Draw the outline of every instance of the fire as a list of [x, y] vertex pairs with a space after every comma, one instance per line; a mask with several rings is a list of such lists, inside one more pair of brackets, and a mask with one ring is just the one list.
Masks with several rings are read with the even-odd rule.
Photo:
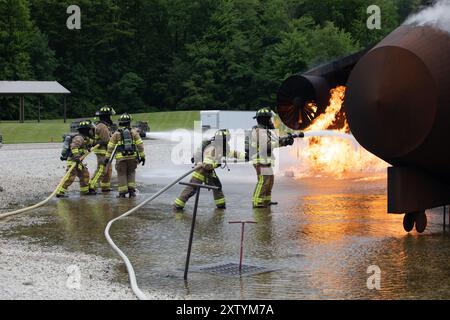
[[333, 177], [338, 179], [371, 175], [385, 175], [386, 163], [361, 147], [351, 135], [347, 120], [342, 109], [346, 88], [342, 85], [331, 90], [331, 96], [329, 104], [324, 113], [318, 116], [305, 131], [307, 138], [304, 139], [303, 145], [298, 145], [298, 151], [293, 150], [301, 159], [299, 167], [292, 169], [301, 177], [307, 176], [324, 177]]
[[[341, 110], [345, 95], [346, 88], [344, 86], [340, 86], [331, 90], [331, 95], [330, 102], [325, 111], [325, 112], [318, 116], [307, 129], [307, 131], [311, 131], [326, 130], [330, 128], [337, 120], [337, 116]], [[348, 128], [347, 122], [345, 118], [345, 122], [344, 127], [338, 130], [341, 132], [347, 132]]]

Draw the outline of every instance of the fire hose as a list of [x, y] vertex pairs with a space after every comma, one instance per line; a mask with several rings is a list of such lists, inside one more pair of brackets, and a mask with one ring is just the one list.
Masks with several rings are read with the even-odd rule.
[[[65, 180], [66, 180], [77, 165], [77, 163], [73, 163], [75, 164], [71, 165], [62, 179], [56, 188], [51, 195], [50, 195], [44, 200], [34, 205], [24, 208], [10, 212], [0, 214], [0, 219], [1, 219], [14, 215], [30, 211], [31, 210], [38, 208], [46, 204], [47, 203], [55, 196], [59, 189], [63, 184]], [[99, 145], [96, 145], [87, 153], [80, 158], [80, 162], [81, 162], [90, 154], [96, 149], [99, 148]]]
[[147, 300], [146, 296], [140, 289], [138, 285], [134, 269], [130, 261], [123, 251], [116, 245], [109, 234], [111, 226], [117, 221], [126, 217], [130, 215], [138, 210], [148, 203], [152, 201], [167, 191], [175, 185], [193, 172], [202, 166], [198, 165], [187, 172], [165, 187], [152, 196], [141, 203], [135, 207], [123, 214], [109, 221], [105, 229], [104, 233], [107, 241], [116, 253], [121, 257], [125, 264], [128, 272], [131, 288], [135, 295], [141, 300]]

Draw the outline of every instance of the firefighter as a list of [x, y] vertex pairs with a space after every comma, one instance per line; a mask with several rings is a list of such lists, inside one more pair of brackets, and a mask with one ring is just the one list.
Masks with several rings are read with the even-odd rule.
[[113, 108], [109, 106], [104, 106], [99, 109], [95, 115], [99, 117], [99, 121], [96, 125], [95, 134], [95, 143], [100, 146], [98, 149], [94, 150], [97, 158], [97, 169], [89, 183], [90, 190], [97, 191], [99, 181], [102, 192], [106, 193], [112, 191], [110, 184], [112, 173], [112, 166], [110, 165], [105, 166], [107, 147], [112, 134], [111, 129], [113, 123], [111, 116], [115, 115], [115, 112]]
[[119, 129], [114, 133], [109, 141], [105, 160], [104, 164], [108, 166], [109, 160], [115, 151], [116, 169], [118, 176], [119, 187], [118, 189], [119, 193], [118, 198], [126, 198], [127, 193], [131, 199], [136, 196], [135, 170], [140, 162], [144, 167], [145, 163], [145, 157], [143, 141], [136, 130], [131, 128], [132, 117], [126, 113], [119, 116]]
[[[213, 190], [213, 194], [216, 206], [219, 209], [226, 209], [226, 204], [221, 182], [215, 171], [222, 163], [223, 158], [233, 158], [240, 159], [246, 156], [236, 151], [229, 151], [230, 132], [226, 129], [217, 131], [213, 139], [209, 145], [205, 146], [203, 153], [203, 160], [200, 164], [201, 167], [194, 172], [191, 178], [190, 182], [193, 183], [210, 185], [219, 187], [219, 190]], [[196, 189], [188, 185], [174, 202], [174, 212], [184, 211], [183, 210], [187, 201], [196, 194]]]
[[89, 190], [89, 172], [85, 164], [82, 164], [81, 157], [87, 153], [88, 153], [94, 142], [95, 128], [94, 124], [90, 120], [86, 120], [79, 123], [77, 130], [79, 132], [70, 138], [69, 150], [70, 150], [67, 160], [68, 170], [73, 164], [75, 167], [71, 173], [65, 180], [62, 185], [58, 190], [56, 196], [59, 198], [65, 197], [69, 187], [74, 181], [77, 176], [79, 178], [80, 186], [80, 195], [93, 195], [97, 193], [93, 190]]
[[275, 148], [293, 145], [294, 139], [290, 136], [279, 138], [274, 131], [275, 128], [272, 120], [273, 116], [273, 112], [268, 108], [263, 108], [258, 110], [254, 119], [256, 118], [258, 125], [252, 128], [251, 137], [251, 147], [255, 152], [251, 156], [252, 162], [257, 174], [258, 181], [253, 194], [252, 202], [254, 208], [266, 208], [277, 203], [272, 201], [272, 190], [274, 183], [274, 175], [273, 170], [274, 158], [272, 152]]

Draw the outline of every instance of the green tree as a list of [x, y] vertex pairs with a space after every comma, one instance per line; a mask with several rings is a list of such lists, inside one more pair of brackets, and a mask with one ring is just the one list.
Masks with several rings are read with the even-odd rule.
[[33, 70], [30, 61], [27, 42], [31, 37], [33, 29], [29, 13], [29, 9], [26, 1], [20, 0], [0, 0], [0, 17], [2, 17], [0, 21], [0, 77], [4, 79], [14, 80], [31, 79], [33, 76]]
[[278, 87], [281, 82], [292, 74], [305, 71], [319, 64], [334, 60], [343, 57], [359, 50], [359, 46], [350, 34], [338, 28], [333, 23], [328, 22], [321, 26], [315, 25], [312, 17], [305, 17], [290, 22], [289, 30], [283, 33], [281, 41], [266, 52], [263, 63], [262, 74], [266, 76], [263, 80], [263, 85], [271, 95], [265, 97], [265, 102], [273, 104]]
[[[54, 77], [54, 72], [57, 66], [57, 61], [54, 53], [49, 47], [47, 38], [33, 23], [31, 19], [28, 1], [20, 0], [0, 0], [0, 79], [7, 80], [52, 80]], [[12, 119], [17, 118], [18, 111], [16, 99], [9, 99], [3, 98], [1, 103], [2, 113], [2, 118]], [[27, 111], [30, 116], [34, 116], [34, 110], [32, 109]]]
[[[367, 30], [367, 7], [374, 2], [370, 0], [133, 0], [126, 1], [106, 0], [79, 0], [75, 3], [81, 8], [81, 30], [66, 29], [67, 7], [73, 3], [68, 0], [0, 0], [0, 78], [15, 80], [27, 79], [46, 80], [55, 79], [71, 90], [69, 115], [73, 117], [92, 115], [98, 104], [112, 103], [129, 112], [170, 109], [217, 108], [243, 109], [256, 108], [261, 104], [274, 104], [278, 86], [288, 75], [340, 57], [376, 43], [399, 25], [410, 12], [417, 9], [428, 0], [376, 0], [382, 11], [382, 30]], [[1, 102], [2, 114], [17, 118], [16, 100], [3, 98]], [[58, 99], [45, 99], [45, 116], [56, 116], [61, 108]]]
[[185, 90], [182, 99], [179, 104], [181, 108], [186, 109], [197, 108], [201, 109], [210, 108], [225, 108], [242, 109], [255, 108], [264, 93], [260, 83], [264, 81], [264, 77], [260, 72], [262, 59], [266, 50], [280, 41], [282, 29], [287, 27], [287, 12], [282, 1], [275, 0], [269, 1], [241, 1], [223, 0], [218, 6], [211, 18], [211, 23], [202, 38], [187, 46], [187, 65], [191, 71], [182, 73], [190, 76], [182, 82]]
[[115, 94], [114, 102], [118, 107], [117, 111], [122, 112], [141, 112], [145, 111], [145, 105], [141, 98], [142, 94], [141, 90], [142, 91], [145, 86], [145, 81], [135, 73], [130, 72], [125, 74], [118, 83], [113, 84], [112, 90]]
[[355, 39], [356, 39], [364, 46], [374, 45], [380, 41], [403, 22], [399, 15], [397, 7], [394, 1], [390, 0], [379, 0], [375, 3], [381, 8], [381, 30], [369, 30], [367, 27], [367, 18], [368, 20], [367, 8], [374, 2], [371, 0], [362, 0], [363, 4], [354, 14], [354, 18], [351, 23], [351, 32]]

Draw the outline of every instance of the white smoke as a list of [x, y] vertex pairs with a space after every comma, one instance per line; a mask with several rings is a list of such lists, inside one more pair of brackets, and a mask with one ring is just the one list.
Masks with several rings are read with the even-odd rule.
[[406, 20], [404, 24], [408, 25], [425, 26], [430, 26], [444, 30], [450, 33], [450, 0], [439, 0], [434, 4], [411, 16]]

